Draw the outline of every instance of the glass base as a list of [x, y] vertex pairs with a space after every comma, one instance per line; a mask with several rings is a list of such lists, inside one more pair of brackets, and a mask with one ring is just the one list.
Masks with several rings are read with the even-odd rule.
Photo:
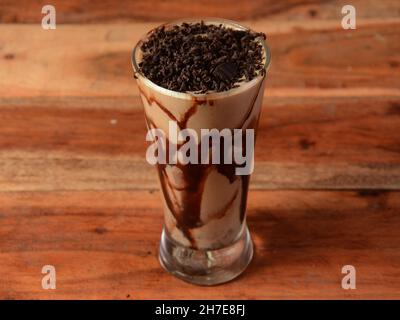
[[248, 229], [249, 228], [245, 227], [239, 239], [231, 245], [217, 250], [197, 250], [181, 246], [171, 239], [165, 230], [162, 231], [159, 258], [160, 262], [164, 269], [173, 275], [183, 280], [194, 284], [210, 286], [220, 284], [232, 280], [241, 274], [246, 268], [252, 259], [253, 253], [253, 246]]

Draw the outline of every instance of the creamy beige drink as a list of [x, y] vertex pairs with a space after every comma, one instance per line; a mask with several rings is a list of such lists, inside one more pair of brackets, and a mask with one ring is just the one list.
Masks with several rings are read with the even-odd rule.
[[[173, 163], [157, 164], [161, 188], [163, 194], [165, 225], [161, 247], [160, 258], [163, 265], [171, 272], [188, 281], [203, 284], [213, 284], [227, 281], [243, 271], [251, 259], [252, 247], [245, 220], [246, 204], [250, 175], [238, 175], [235, 169], [239, 166], [236, 162], [225, 164], [221, 156], [221, 163], [200, 163], [191, 164]], [[204, 89], [200, 92], [189, 91], [181, 92], [168, 89], [156, 84], [144, 75], [140, 67], [143, 56], [140, 42], [134, 51], [133, 61], [138, 85], [144, 108], [148, 129], [158, 129], [170, 134], [170, 122], [175, 121], [177, 130], [192, 129], [201, 137], [201, 129], [231, 130], [236, 129], [256, 129], [261, 110], [265, 78], [265, 69], [269, 60], [269, 53], [262, 37], [255, 36], [253, 41], [258, 43], [262, 54], [262, 67], [254, 72], [252, 79], [247, 79], [238, 74], [235, 83], [221, 91]], [[225, 28], [243, 31], [248, 30], [232, 22], [219, 20], [215, 21], [204, 21], [205, 25], [218, 25], [222, 23]], [[203, 145], [210, 140], [199, 140], [197, 146], [200, 154]], [[164, 26], [167, 31], [170, 26], [180, 25], [179, 22]], [[184, 143], [178, 142], [174, 147], [178, 150]], [[169, 154], [169, 149], [166, 145], [164, 153]], [[213, 85], [218, 88], [218, 84]]]

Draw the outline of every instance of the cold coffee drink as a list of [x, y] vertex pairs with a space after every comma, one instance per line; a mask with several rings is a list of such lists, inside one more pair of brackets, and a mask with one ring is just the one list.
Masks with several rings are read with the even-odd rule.
[[210, 285], [225, 282], [235, 277], [243, 271], [251, 260], [253, 249], [246, 223], [246, 206], [250, 175], [252, 171], [254, 139], [261, 110], [265, 79], [270, 57], [263, 34], [254, 32], [234, 22], [210, 19], [195, 21], [186, 20], [163, 25], [149, 32], [135, 47], [132, 56], [135, 75], [142, 100], [148, 129], [148, 140], [156, 141], [157, 148], [153, 148], [163, 198], [165, 223], [160, 246], [160, 261], [168, 271], [189, 282], [206, 285]]

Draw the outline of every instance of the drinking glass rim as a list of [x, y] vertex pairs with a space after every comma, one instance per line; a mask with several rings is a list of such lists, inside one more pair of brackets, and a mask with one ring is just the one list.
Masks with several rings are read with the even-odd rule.
[[148, 79], [142, 72], [139, 67], [136, 55], [139, 51], [142, 44], [156, 29], [162, 26], [172, 26], [184, 23], [194, 23], [204, 21], [205, 24], [212, 24], [217, 25], [221, 24], [238, 30], [249, 31], [253, 31], [250, 28], [231, 20], [219, 18], [208, 17], [206, 18], [192, 18], [176, 20], [162, 24], [152, 29], [139, 39], [138, 43], [135, 46], [132, 51], [131, 60], [134, 72], [134, 76], [141, 79], [144, 83], [153, 89], [163, 94], [178, 98], [191, 100], [196, 99], [202, 100], [209, 99], [218, 99], [237, 94], [246, 90], [255, 85], [261, 77], [265, 76], [270, 64], [271, 56], [270, 50], [264, 38], [262, 37], [255, 38], [260, 42], [263, 47], [265, 55], [264, 70], [264, 75], [260, 75], [260, 74], [253, 79], [227, 91], [206, 93], [180, 92], [168, 89], [160, 86]]

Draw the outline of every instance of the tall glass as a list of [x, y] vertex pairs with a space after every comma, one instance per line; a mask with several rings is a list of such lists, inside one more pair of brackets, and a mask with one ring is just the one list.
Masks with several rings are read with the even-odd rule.
[[[212, 285], [229, 281], [243, 272], [252, 259], [253, 247], [246, 221], [246, 204], [250, 175], [238, 175], [236, 169], [240, 166], [236, 163], [207, 164], [175, 163], [170, 162], [165, 164], [157, 164], [159, 179], [163, 196], [164, 212], [164, 226], [161, 238], [159, 258], [162, 265], [167, 271], [186, 281], [202, 285]], [[142, 55], [140, 48], [142, 44], [151, 33], [150, 31], [133, 49], [132, 60], [135, 76], [144, 108], [146, 122], [149, 129], [158, 129], [170, 135], [177, 135], [179, 130], [192, 129], [201, 137], [201, 129], [227, 129], [232, 132], [236, 129], [252, 129], [256, 132], [261, 109], [267, 68], [270, 60], [270, 52], [263, 38], [257, 38], [263, 48], [265, 71], [255, 78], [227, 91], [201, 94], [175, 92], [161, 87], [152, 82], [142, 74], [139, 65]], [[207, 24], [220, 24], [239, 30], [249, 30], [233, 21], [209, 18], [210, 19], [187, 19], [166, 24], [166, 28], [186, 22], [198, 22], [202, 20]], [[174, 148], [179, 150], [181, 144], [174, 142], [169, 135], [162, 152], [168, 155]], [[198, 139], [197, 146], [200, 153], [206, 142], [202, 139]], [[243, 139], [243, 148], [248, 140]], [[177, 124], [171, 127], [171, 121]]]

